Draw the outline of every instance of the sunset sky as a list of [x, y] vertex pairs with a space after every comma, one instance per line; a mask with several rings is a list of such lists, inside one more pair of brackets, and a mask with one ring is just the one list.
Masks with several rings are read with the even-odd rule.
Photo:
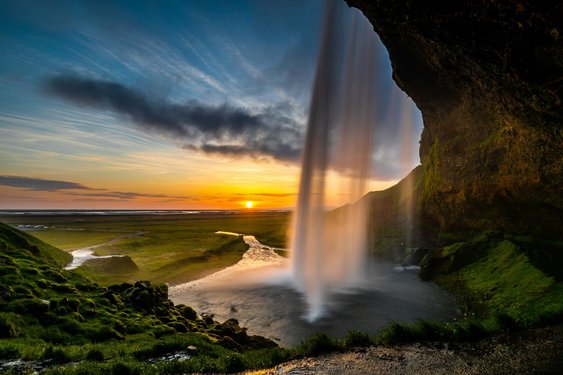
[[[247, 201], [253, 201], [256, 209], [287, 209], [292, 207], [297, 193], [300, 157], [306, 128], [308, 109], [319, 41], [323, 0], [269, 1], [16, 1], [0, 0], [0, 209], [48, 208], [83, 209], [243, 209]], [[381, 189], [389, 186], [408, 173], [418, 162], [418, 142], [423, 123], [415, 107], [393, 84], [387, 55], [382, 47], [383, 70], [378, 73], [378, 88], [390, 98], [399, 97], [403, 104], [403, 117], [392, 114], [376, 133], [375, 164], [371, 189]], [[405, 138], [405, 128], [409, 135], [406, 146], [399, 141]], [[340, 204], [335, 191], [332, 204]]]

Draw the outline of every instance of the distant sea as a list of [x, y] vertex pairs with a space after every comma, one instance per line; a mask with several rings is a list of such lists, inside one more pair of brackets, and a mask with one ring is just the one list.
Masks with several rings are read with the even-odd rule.
[[287, 210], [2, 210], [0, 212], [0, 216], [88, 216], [86, 215], [95, 216], [130, 215], [188, 215], [211, 214], [236, 214], [252, 212], [269, 213], [285, 213], [290, 212]]

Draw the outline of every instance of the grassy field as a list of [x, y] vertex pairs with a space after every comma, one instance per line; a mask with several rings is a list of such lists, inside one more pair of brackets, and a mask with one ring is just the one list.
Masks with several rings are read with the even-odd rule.
[[78, 270], [101, 284], [110, 284], [123, 281], [148, 280], [173, 284], [194, 280], [233, 264], [239, 260], [247, 247], [242, 238], [225, 235], [217, 235], [216, 230], [255, 235], [259, 241], [270, 246], [285, 247], [289, 217], [288, 213], [266, 212], [245, 212], [235, 214], [217, 213], [186, 215], [117, 215], [95, 216], [82, 215], [62, 216], [8, 216], [0, 217], [0, 221], [13, 225], [45, 225], [46, 229], [30, 231], [28, 233], [54, 246], [68, 251], [79, 248], [95, 245], [102, 245], [95, 249], [95, 255], [108, 255], [113, 254], [128, 255], [138, 268], [132, 271], [130, 267], [123, 269], [118, 261], [89, 261]]

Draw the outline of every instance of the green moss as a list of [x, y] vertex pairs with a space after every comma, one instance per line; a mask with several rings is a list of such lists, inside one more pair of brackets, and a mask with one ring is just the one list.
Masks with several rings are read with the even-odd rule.
[[[458, 297], [466, 320], [477, 319], [486, 331], [510, 328], [526, 328], [545, 325], [560, 321], [563, 317], [563, 284], [543, 268], [537, 268], [541, 262], [532, 261], [531, 255], [538, 257], [537, 248], [542, 242], [489, 232], [486, 232], [468, 242], [458, 243], [439, 249], [424, 260], [421, 274], [450, 290]], [[550, 258], [553, 252], [560, 253], [561, 249], [553, 248], [543, 248], [544, 256]]]
[[43, 258], [60, 266], [65, 265], [72, 259], [71, 255], [52, 246], [26, 233], [17, 230], [3, 223], [0, 223], [0, 239], [4, 244], [2, 247], [6, 248], [14, 246], [21, 249], [24, 249], [30, 253], [24, 255], [28, 257], [34, 256]]
[[422, 186], [421, 193], [421, 198], [423, 202], [428, 200], [438, 189], [441, 180], [439, 170], [440, 170], [439, 155], [439, 143], [438, 139], [436, 139], [429, 150], [428, 154], [426, 158], [422, 164], [423, 170], [421, 182]]

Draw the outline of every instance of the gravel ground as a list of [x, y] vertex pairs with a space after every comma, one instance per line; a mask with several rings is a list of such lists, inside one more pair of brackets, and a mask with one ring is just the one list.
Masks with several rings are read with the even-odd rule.
[[313, 374], [444, 374], [563, 374], [563, 325], [515, 333], [506, 333], [473, 343], [428, 343], [383, 347], [358, 348], [350, 352], [332, 354], [315, 358], [306, 358], [288, 362], [271, 369], [245, 373], [254, 375], [279, 374], [306, 375]]

